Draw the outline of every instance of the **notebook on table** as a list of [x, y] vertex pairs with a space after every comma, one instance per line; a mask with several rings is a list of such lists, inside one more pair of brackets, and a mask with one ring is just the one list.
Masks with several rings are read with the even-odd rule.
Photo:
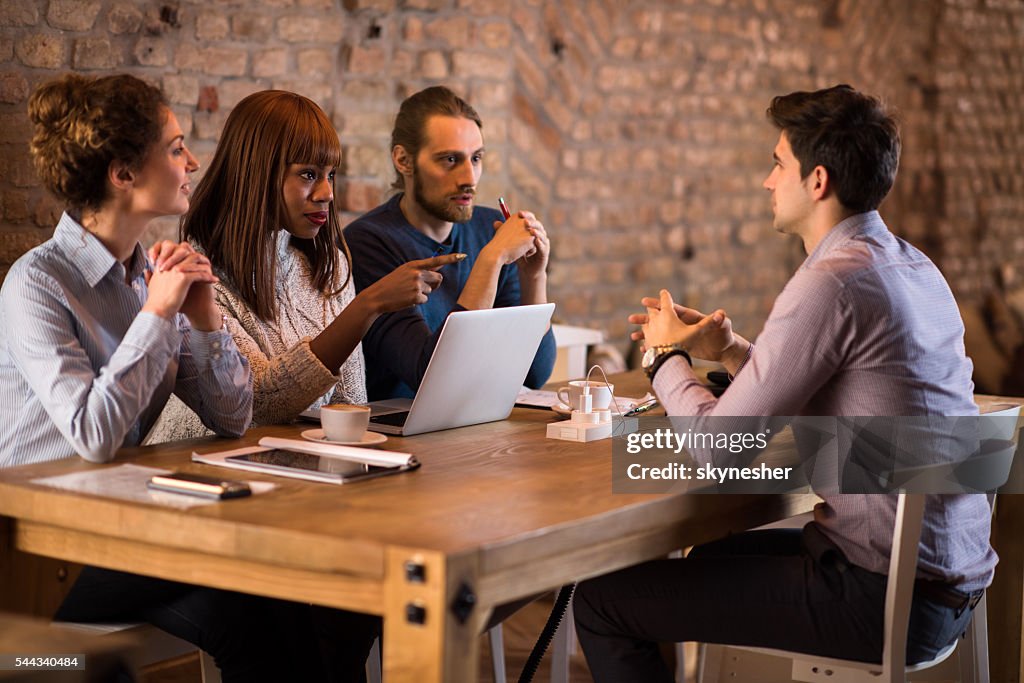
[[[510, 413], [553, 314], [554, 303], [452, 312], [447, 318], [415, 398], [391, 399], [371, 402], [370, 431], [406, 436], [505, 419]], [[319, 410], [305, 412], [302, 416], [319, 418]]]

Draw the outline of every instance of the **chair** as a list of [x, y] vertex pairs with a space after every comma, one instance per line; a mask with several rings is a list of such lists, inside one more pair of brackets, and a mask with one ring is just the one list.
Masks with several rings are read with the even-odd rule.
[[220, 673], [212, 657], [192, 644], [146, 623], [97, 623], [53, 622], [53, 627], [94, 635], [98, 637], [115, 634], [127, 635], [138, 641], [141, 646], [132, 660], [133, 665], [140, 668], [178, 657], [198, 651], [200, 657], [201, 683], [221, 683]]
[[[506, 683], [506, 675], [502, 627], [500, 623], [490, 628], [487, 633], [489, 640], [491, 655], [492, 670], [495, 683]], [[368, 683], [382, 683], [382, 673], [380, 643], [379, 637], [374, 642], [366, 662], [366, 678]]]
[[587, 328], [557, 324], [552, 324], [552, 330], [554, 335], [556, 347], [556, 359], [549, 382], [560, 382], [579, 378], [584, 376], [587, 371], [587, 351], [589, 346], [602, 343], [605, 335], [601, 331]]
[[[701, 682], [737, 680], [737, 669], [744, 668], [744, 652], [791, 660], [791, 680], [813, 683], [821, 681], [840, 683], [904, 683], [909, 675], [935, 668], [950, 658], [959, 645], [956, 641], [929, 661], [905, 666], [908, 623], [916, 571], [917, 558], [926, 494], [900, 491], [898, 499], [885, 605], [883, 654], [880, 664], [837, 659], [771, 649], [713, 645], [706, 646], [701, 669]], [[985, 456], [998, 466], [992, 468], [993, 478], [983, 489], [993, 490], [1006, 481], [1018, 439], [1021, 406], [985, 414], [1003, 419], [982, 421], [982, 445]], [[960, 683], [988, 683], [988, 650], [985, 600], [983, 596], [976, 606], [958, 653]], [[948, 475], [950, 468], [934, 468], [938, 476]], [[985, 443], [1001, 446], [996, 452], [985, 450]]]
[[[570, 662], [571, 656], [577, 654], [578, 642], [574, 625], [573, 602], [570, 599], [565, 613], [555, 633], [550, 646], [551, 654], [551, 664], [550, 683], [570, 683]], [[676, 669], [676, 682], [681, 683], [685, 682], [685, 659], [683, 643], [675, 643]], [[682, 550], [670, 552], [669, 557], [682, 557]]]

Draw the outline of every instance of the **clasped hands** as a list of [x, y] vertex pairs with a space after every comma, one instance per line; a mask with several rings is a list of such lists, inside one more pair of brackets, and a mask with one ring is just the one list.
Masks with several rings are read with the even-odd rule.
[[169, 240], [164, 240], [152, 246], [147, 253], [152, 270], [146, 269], [145, 278], [148, 288], [148, 296], [142, 310], [156, 314], [168, 320], [178, 313], [185, 314], [194, 329], [208, 331], [221, 328], [221, 314], [215, 302], [212, 285], [220, 281], [212, 272], [211, 263], [207, 257], [195, 251], [188, 242], [175, 243]]
[[631, 338], [642, 343], [642, 348], [680, 344], [692, 357], [723, 363], [731, 372], [737, 369], [745, 356], [750, 343], [732, 330], [732, 323], [723, 310], [719, 309], [707, 315], [697, 310], [674, 303], [670, 293], [663, 289], [659, 298], [645, 297], [640, 302], [646, 309], [646, 314], [632, 314], [628, 319], [631, 324], [640, 325], [642, 330], [631, 333]]

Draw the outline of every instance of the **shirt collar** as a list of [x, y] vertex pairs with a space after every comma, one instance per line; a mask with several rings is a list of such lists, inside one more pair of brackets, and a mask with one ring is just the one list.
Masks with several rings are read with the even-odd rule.
[[[124, 267], [99, 240], [65, 211], [57, 224], [53, 237], [55, 242], [68, 260], [74, 263], [90, 287], [95, 287], [112, 269], [116, 269], [118, 277], [124, 277]], [[130, 262], [129, 279], [133, 280], [141, 275], [147, 263], [145, 254], [140, 244], [136, 243]]]
[[841, 221], [831, 228], [804, 262], [803, 266], [809, 266], [823, 258], [830, 252], [858, 235], [872, 236], [880, 234], [888, 230], [877, 210], [853, 215]]

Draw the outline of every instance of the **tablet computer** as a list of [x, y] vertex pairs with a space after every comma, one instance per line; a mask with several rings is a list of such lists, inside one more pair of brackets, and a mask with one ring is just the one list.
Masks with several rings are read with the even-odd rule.
[[365, 464], [339, 458], [283, 449], [274, 449], [262, 449], [225, 457], [223, 462], [253, 470], [263, 470], [267, 472], [333, 483], [346, 483], [404, 472], [418, 468], [421, 464], [413, 457], [407, 464], [388, 467]]

